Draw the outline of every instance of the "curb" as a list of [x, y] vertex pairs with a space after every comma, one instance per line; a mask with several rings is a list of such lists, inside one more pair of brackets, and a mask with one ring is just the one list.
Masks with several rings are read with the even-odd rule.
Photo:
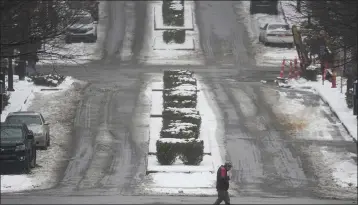
[[343, 126], [349, 135], [353, 140], [356, 144], [357, 142], [358, 144], [357, 139], [354, 138], [352, 133], [350, 132], [348, 128], [342, 121], [339, 117], [337, 113], [334, 110], [330, 104], [321, 94], [321, 92], [319, 92], [316, 88], [312, 87], [318, 94], [324, 103], [325, 102], [327, 104], [331, 111], [337, 118]]

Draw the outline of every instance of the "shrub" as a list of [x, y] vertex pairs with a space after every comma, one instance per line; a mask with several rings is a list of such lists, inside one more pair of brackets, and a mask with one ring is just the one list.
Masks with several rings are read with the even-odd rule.
[[202, 162], [204, 153], [204, 147], [203, 140], [199, 140], [191, 138], [192, 139], [161, 139], [157, 140], [156, 144], [157, 150], [157, 154], [156, 154], [158, 162], [162, 165], [172, 165], [178, 157], [182, 160], [184, 164], [189, 165], [198, 165]]
[[55, 87], [62, 83], [65, 79], [66, 77], [62, 75], [56, 74], [52, 74], [46, 75], [42, 74], [38, 74], [36, 75], [30, 76], [31, 79], [35, 85], [46, 86]]
[[156, 146], [157, 152], [156, 154], [158, 162], [162, 165], [170, 165], [174, 163], [178, 155], [179, 146], [179, 142], [172, 139], [159, 139], [158, 141], [157, 139]]
[[185, 30], [165, 30], [163, 33], [163, 38], [164, 42], [168, 44], [169, 43], [173, 42], [179, 44], [183, 44], [185, 41]]
[[175, 37], [174, 37], [175, 35], [173, 31], [174, 30], [165, 30], [163, 33], [163, 38], [164, 42], [168, 44], [169, 43], [175, 41]]
[[180, 101], [190, 100], [191, 101], [196, 101], [197, 97], [197, 92], [195, 91], [177, 90], [164, 90], [163, 94], [163, 98], [164, 102], [168, 102], [177, 100]]
[[193, 138], [197, 139], [199, 137], [199, 133], [200, 131], [198, 126], [194, 124], [190, 123], [186, 123], [179, 121], [173, 121], [169, 123], [168, 124], [167, 128], [162, 129], [160, 133], [161, 138], [167, 138], [186, 139]]
[[189, 84], [197, 86], [197, 82], [195, 78], [185, 75], [170, 75], [163, 78], [164, 89], [171, 89], [178, 86], [185, 84]]
[[185, 75], [191, 77], [193, 77], [194, 72], [187, 70], [167, 70], [169, 71], [164, 71], [164, 75], [163, 76], [164, 78], [168, 77], [172, 75]]
[[204, 154], [204, 145], [203, 140], [193, 139], [194, 138], [186, 140], [186, 142], [182, 142], [179, 147], [180, 150], [178, 151], [179, 155], [179, 157], [183, 162], [186, 165], [198, 165], [202, 162]]
[[183, 26], [184, 24], [184, 5], [182, 2], [172, 1], [163, 1], [162, 10], [163, 20], [165, 25], [176, 26]]
[[196, 108], [197, 106], [197, 101], [196, 99], [194, 100], [185, 100], [181, 101], [177, 100], [171, 101], [166, 101], [163, 103], [163, 107], [165, 108], [169, 107], [184, 108]]
[[165, 109], [164, 109], [162, 114], [163, 116], [163, 128], [167, 128], [170, 122], [179, 120], [183, 122], [190, 123], [197, 125], [200, 129], [201, 123], [201, 117], [199, 111], [198, 111], [194, 108], [181, 108], [169, 107]]
[[163, 107], [165, 108], [169, 107], [184, 108], [196, 108], [197, 106], [197, 100], [185, 100], [181, 101], [179, 100], [175, 100], [173, 101], [167, 101], [163, 103]]

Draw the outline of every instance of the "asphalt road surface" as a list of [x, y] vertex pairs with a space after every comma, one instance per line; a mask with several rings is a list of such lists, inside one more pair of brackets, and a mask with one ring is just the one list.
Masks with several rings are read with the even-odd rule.
[[[222, 141], [225, 147], [226, 158], [234, 164], [232, 183], [239, 195], [232, 198], [232, 203], [302, 203], [341, 204], [354, 203], [354, 197], [343, 200], [328, 199], [339, 197], [330, 194], [338, 190], [325, 191], [318, 187], [317, 178], [304, 149], [307, 144], [321, 145], [315, 141], [301, 141], [293, 139], [274, 111], [275, 104], [279, 99], [277, 91], [286, 92], [289, 97], [296, 98], [294, 91], [278, 89], [272, 82], [279, 72], [273, 68], [256, 68], [245, 28], [233, 11], [232, 2], [221, 2], [198, 1], [196, 12], [201, 38], [201, 43], [207, 62], [207, 66], [196, 66], [183, 68], [194, 70], [207, 89], [204, 90], [218, 110], [218, 118], [224, 137]], [[215, 197], [155, 196], [138, 196], [141, 191], [140, 183], [145, 177], [146, 154], [148, 150], [150, 103], [150, 94], [147, 85], [161, 77], [162, 69], [181, 68], [177, 66], [151, 66], [145, 67], [136, 64], [136, 55], [140, 54], [141, 44], [145, 35], [142, 29], [146, 17], [145, 10], [146, 2], [136, 2], [136, 25], [131, 64], [121, 64], [120, 59], [105, 56], [110, 62], [101, 61], [78, 67], [70, 66], [59, 68], [57, 72], [90, 82], [84, 91], [84, 97], [78, 106], [73, 129], [72, 157], [68, 161], [67, 168], [63, 172], [59, 184], [51, 189], [1, 195], [1, 203], [34, 203], [38, 204], [57, 203], [149, 203], [188, 203], [214, 203]], [[332, 131], [338, 143], [328, 144], [352, 153], [357, 153], [356, 144], [344, 142], [340, 125], [336, 125]], [[305, 96], [303, 103], [319, 110], [320, 98], [314, 94], [302, 91]], [[119, 53], [123, 36], [119, 35], [116, 40], [117, 44], [107, 49], [114, 53]], [[108, 17], [113, 16], [116, 8], [126, 4], [113, 1]], [[339, 122], [330, 112], [324, 116], [332, 122]], [[126, 25], [126, 17], [120, 22], [110, 22], [122, 25]], [[260, 80], [267, 80], [268, 84], [262, 84]], [[43, 66], [43, 70], [50, 69]]]

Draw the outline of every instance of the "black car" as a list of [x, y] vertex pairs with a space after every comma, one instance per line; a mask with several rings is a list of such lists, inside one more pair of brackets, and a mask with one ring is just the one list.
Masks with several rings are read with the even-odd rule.
[[[4, 163], [11, 164], [17, 166], [26, 173], [29, 173], [30, 169], [35, 167], [36, 163], [36, 145], [32, 131], [27, 128], [26, 124], [15, 124], [1, 123], [0, 146], [0, 164], [6, 164]], [[6, 167], [2, 165], [1, 167]]]
[[277, 15], [278, 13], [278, 0], [251, 0], [250, 7], [250, 13], [253, 14], [260, 13], [264, 13], [268, 14]]

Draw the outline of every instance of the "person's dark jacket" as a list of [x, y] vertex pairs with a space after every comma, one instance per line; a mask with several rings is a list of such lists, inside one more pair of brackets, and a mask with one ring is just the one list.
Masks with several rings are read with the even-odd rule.
[[217, 179], [216, 188], [217, 190], [226, 191], [229, 189], [229, 181], [230, 179], [227, 173], [227, 171], [225, 167], [224, 166], [220, 166], [217, 172]]

